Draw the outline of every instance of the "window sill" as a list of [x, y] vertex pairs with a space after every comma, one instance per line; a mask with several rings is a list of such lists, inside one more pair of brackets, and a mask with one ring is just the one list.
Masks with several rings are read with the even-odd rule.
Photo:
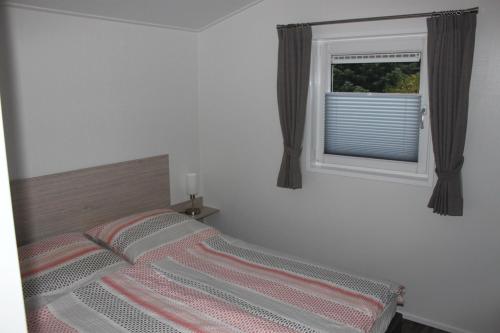
[[406, 172], [388, 170], [372, 168], [334, 164], [317, 162], [318, 161], [310, 161], [307, 166], [307, 171], [328, 174], [333, 174], [343, 176], [366, 179], [372, 180], [392, 182], [413, 185], [431, 187], [433, 184], [433, 174], [424, 173], [426, 174]]

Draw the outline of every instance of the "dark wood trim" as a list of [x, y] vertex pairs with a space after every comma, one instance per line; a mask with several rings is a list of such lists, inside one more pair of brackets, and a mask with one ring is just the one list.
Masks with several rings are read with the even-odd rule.
[[402, 330], [403, 318], [402, 314], [397, 312], [393, 318], [387, 330], [386, 329], [386, 333], [402, 333]]

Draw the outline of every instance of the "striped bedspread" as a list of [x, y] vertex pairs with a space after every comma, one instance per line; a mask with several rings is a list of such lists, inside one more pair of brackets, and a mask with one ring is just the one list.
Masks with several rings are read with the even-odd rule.
[[224, 236], [212, 228], [205, 228], [179, 239], [168, 243], [142, 255], [136, 264], [101, 278], [29, 314], [29, 332], [274, 332], [340, 332], [345, 333], [360, 332], [367, 333], [372, 331], [375, 322], [389, 304], [394, 304], [394, 299], [401, 295], [402, 287], [393, 283], [363, 278], [283, 255]]
[[31, 244], [19, 248], [19, 255], [25, 305], [27, 309], [34, 309], [44, 305], [100, 277], [128, 266], [127, 262], [117, 255], [105, 249], [78, 233], [69, 233], [50, 238]]

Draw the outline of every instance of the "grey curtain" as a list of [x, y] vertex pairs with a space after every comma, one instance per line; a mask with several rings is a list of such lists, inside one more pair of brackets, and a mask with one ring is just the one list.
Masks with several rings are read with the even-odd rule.
[[300, 160], [305, 122], [310, 70], [312, 35], [311, 27], [305, 25], [278, 28], [279, 44], [277, 90], [279, 114], [284, 144], [284, 150], [277, 185], [284, 188], [297, 189], [302, 188], [302, 179], [300, 167]]
[[429, 97], [430, 101], [430, 114], [431, 128], [438, 179], [428, 206], [437, 214], [455, 216], [463, 216], [463, 202], [461, 172], [464, 161], [463, 153], [465, 144], [468, 112], [469, 90], [474, 52], [476, 21], [476, 14], [463, 14], [457, 15], [447, 15], [432, 17], [427, 20], [428, 32]]

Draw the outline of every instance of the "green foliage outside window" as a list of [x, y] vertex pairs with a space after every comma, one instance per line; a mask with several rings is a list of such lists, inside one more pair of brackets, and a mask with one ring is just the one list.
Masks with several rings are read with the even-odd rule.
[[420, 62], [401, 62], [397, 63], [364, 63], [342, 64], [336, 64], [332, 65], [332, 92], [363, 92], [386, 93], [419, 93], [420, 79]]

